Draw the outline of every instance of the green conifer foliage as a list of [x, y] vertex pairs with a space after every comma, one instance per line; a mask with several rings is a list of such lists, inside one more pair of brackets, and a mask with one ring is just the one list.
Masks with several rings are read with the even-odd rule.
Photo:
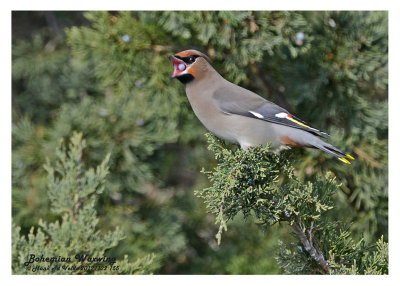
[[288, 223], [292, 228], [297, 240], [293, 245], [295, 249], [288, 249], [286, 245], [281, 242], [277, 260], [282, 268], [289, 274], [387, 274], [388, 264], [388, 257], [387, 246], [382, 237], [377, 243], [377, 250], [370, 254], [363, 239], [357, 242], [350, 238], [350, 234], [339, 222], [326, 219], [325, 214], [334, 207], [333, 202], [333, 196], [338, 192], [339, 186], [330, 173], [326, 174], [325, 178], [316, 177], [309, 181], [303, 181], [294, 175], [294, 168], [288, 159], [270, 153], [268, 147], [257, 147], [247, 151], [240, 149], [233, 151], [228, 149], [222, 141], [208, 133], [209, 149], [213, 151], [218, 162], [217, 167], [212, 171], [203, 171], [211, 182], [213, 186], [194, 192], [200, 197], [204, 199], [208, 210], [216, 215], [216, 223], [220, 225], [216, 237], [220, 245], [223, 230], [227, 231], [227, 222], [240, 213], [245, 217], [254, 216], [258, 223], [267, 227], [281, 222]]
[[[49, 224], [42, 220], [38, 221], [40, 227], [36, 230], [32, 227], [27, 238], [20, 235], [20, 227], [13, 225], [12, 250], [12, 269], [14, 274], [142, 274], [149, 273], [149, 267], [153, 258], [151, 254], [130, 263], [126, 255], [122, 261], [117, 261], [112, 265], [101, 262], [79, 262], [75, 255], [81, 255], [98, 258], [106, 256], [106, 251], [114, 247], [125, 238], [120, 228], [102, 234], [97, 227], [99, 220], [96, 216], [95, 204], [97, 196], [103, 192], [105, 179], [108, 172], [109, 155], [95, 170], [91, 168], [86, 170], [81, 158], [86, 143], [82, 138], [82, 134], [75, 133], [70, 140], [68, 151], [62, 141], [57, 151], [57, 159], [53, 167], [49, 161], [45, 167], [48, 173], [48, 193], [53, 211], [62, 215], [62, 219]], [[50, 262], [42, 261], [25, 265], [30, 259], [32, 254], [37, 257], [54, 258], [70, 258], [72, 262], [58, 261]], [[90, 267], [108, 267], [94, 270]], [[113, 270], [114, 265], [119, 270]]]

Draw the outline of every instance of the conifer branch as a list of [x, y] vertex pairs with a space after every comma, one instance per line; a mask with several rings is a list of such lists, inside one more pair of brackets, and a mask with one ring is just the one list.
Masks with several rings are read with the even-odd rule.
[[[86, 201], [92, 197], [97, 194], [97, 189], [94, 190], [94, 191], [88, 194], [80, 200], [79, 201], [75, 203], [74, 207], [74, 211], [72, 212], [72, 216], [75, 222], [78, 219], [76, 218], [80, 208], [83, 206]], [[75, 196], [76, 198], [78, 194], [75, 194]]]
[[329, 265], [325, 259], [320, 249], [316, 249], [313, 245], [312, 236], [311, 237], [312, 229], [312, 225], [310, 228], [310, 236], [308, 240], [306, 235], [303, 231], [301, 227], [299, 222], [293, 222], [292, 226], [293, 228], [303, 245], [306, 250], [317, 263], [323, 268], [326, 273], [331, 274], [331, 269]]
[[224, 201], [225, 195], [228, 189], [226, 188], [222, 196], [221, 201], [220, 210], [219, 208], [220, 223], [218, 231], [216, 235], [217, 241], [218, 246], [219, 246], [221, 242], [222, 232], [225, 227], [225, 231], [227, 230], [226, 223], [226, 222], [223, 216], [223, 211]]

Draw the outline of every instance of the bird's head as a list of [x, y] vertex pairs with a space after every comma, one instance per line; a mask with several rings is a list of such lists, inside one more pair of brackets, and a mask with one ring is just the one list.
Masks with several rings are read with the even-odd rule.
[[211, 67], [209, 63], [210, 59], [204, 54], [198, 51], [194, 50], [186, 50], [173, 55], [169, 55], [168, 57], [171, 61], [174, 67], [174, 71], [171, 78], [176, 78], [185, 84], [202, 77], [205, 72]]

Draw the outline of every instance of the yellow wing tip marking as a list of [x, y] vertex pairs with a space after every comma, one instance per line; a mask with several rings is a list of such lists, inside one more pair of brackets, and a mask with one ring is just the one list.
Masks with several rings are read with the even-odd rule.
[[351, 164], [347, 159], [343, 158], [339, 158], [337, 159], [347, 164]]
[[307, 128], [311, 128], [312, 127], [305, 125], [307, 124], [304, 124], [290, 117], [286, 117], [286, 118], [295, 123]]
[[346, 154], [346, 158], [353, 160], [354, 160], [354, 157], [350, 156], [352, 155]]

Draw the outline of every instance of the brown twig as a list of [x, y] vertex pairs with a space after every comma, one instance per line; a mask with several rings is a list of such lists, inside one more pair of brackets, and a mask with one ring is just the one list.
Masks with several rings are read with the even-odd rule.
[[364, 159], [370, 163], [372, 167], [376, 167], [379, 168], [380, 166], [379, 162], [378, 162], [371, 157], [365, 152], [361, 149], [356, 147], [354, 149], [354, 153], [356, 153], [360, 158]]
[[226, 222], [223, 216], [223, 208], [225, 196], [226, 193], [228, 188], [225, 188], [224, 192], [222, 196], [221, 204], [220, 206], [219, 213], [221, 217], [219, 228], [216, 236], [217, 238], [217, 244], [220, 245], [222, 233], [224, 226], [225, 224], [226, 226]]
[[75, 215], [73, 210], [71, 209], [66, 209], [65, 211], [70, 214], [74, 222], [77, 222], [77, 219]]
[[309, 242], [312, 244], [313, 239], [312, 238], [313, 232], [314, 220], [312, 220], [309, 231]]
[[172, 46], [158, 45], [151, 45], [148, 47], [156, 52], [159, 52], [170, 51], [174, 48]]
[[[298, 236], [307, 252], [308, 252], [315, 261], [323, 268], [326, 273], [331, 274], [331, 269], [329, 265], [325, 259], [320, 249], [317, 250], [313, 245], [312, 240], [312, 236], [310, 233], [310, 241], [309, 238], [308, 240], [306, 235], [303, 231], [301, 227], [299, 222], [293, 222], [292, 226], [294, 230]], [[310, 231], [312, 234], [312, 230], [310, 227]]]
[[58, 36], [61, 34], [60, 29], [57, 22], [56, 17], [55, 17], [53, 12], [51, 11], [44, 11], [43, 14], [45, 19], [47, 23], [50, 28], [50, 30], [54, 36]]
[[[77, 221], [76, 217], [77, 217], [78, 212], [80, 208], [83, 204], [85, 202], [94, 195], [96, 194], [97, 190], [94, 190], [94, 191], [90, 193], [86, 196], [84, 197], [74, 205], [74, 209], [73, 214], [74, 221]], [[76, 197], [79, 194], [75, 194]]]

